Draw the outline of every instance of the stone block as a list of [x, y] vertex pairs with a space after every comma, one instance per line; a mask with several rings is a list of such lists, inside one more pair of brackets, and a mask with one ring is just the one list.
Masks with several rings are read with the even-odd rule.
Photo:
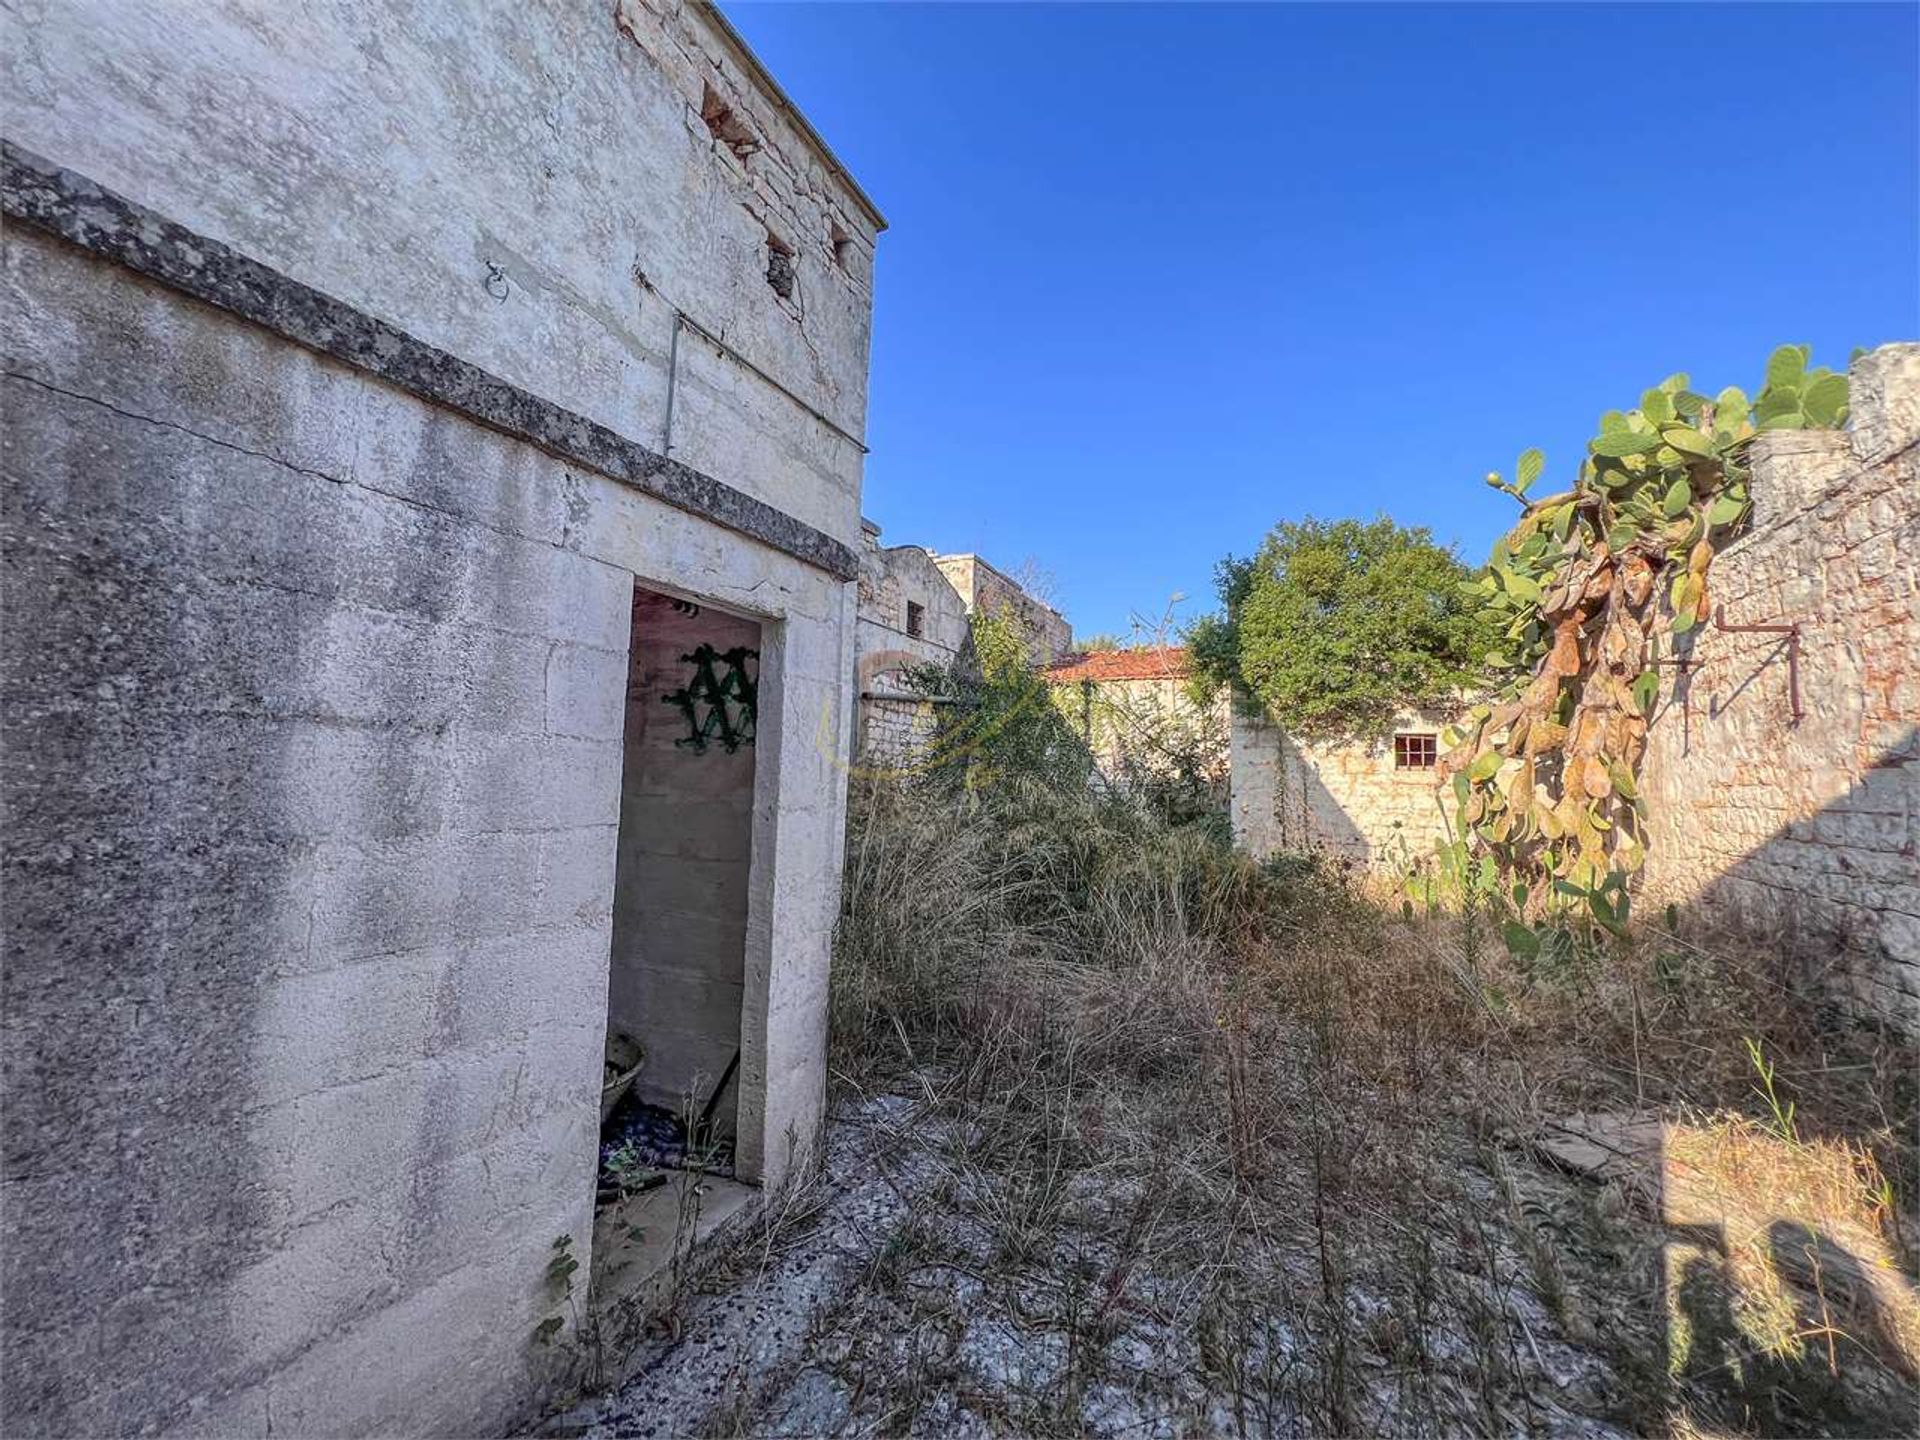
[[547, 733], [566, 737], [620, 741], [625, 729], [628, 658], [625, 650], [605, 650], [564, 643], [553, 643], [546, 656], [544, 679], [544, 725]]
[[534, 741], [515, 738], [476, 738], [460, 748], [450, 761], [452, 796], [447, 807], [451, 822], [464, 828], [544, 830], [618, 823], [622, 753], [618, 742], [553, 736]]
[[610, 924], [613, 909], [617, 829], [613, 824], [545, 832], [538, 836], [539, 892], [534, 920], [541, 926], [575, 924], [604, 929]]
[[428, 1050], [435, 1026], [435, 1001], [444, 984], [451, 961], [447, 951], [428, 949], [281, 979], [263, 987], [249, 1046], [247, 1092], [253, 1105], [276, 1107], [317, 1092], [369, 1079], [414, 1064]]
[[310, 905], [306, 965], [321, 967], [473, 937], [501, 934], [536, 923], [542, 836], [524, 832], [481, 834], [436, 831], [391, 837], [332, 841], [320, 846]]
[[483, 1054], [505, 1048], [524, 1048], [531, 1033], [551, 1027], [581, 1026], [591, 1030], [605, 1016], [608, 945], [605, 930], [570, 926], [550, 930], [525, 932], [471, 943], [457, 951], [445, 966], [434, 1008], [429, 1051], [462, 1050]]
[[1881, 917], [1877, 938], [1884, 955], [1896, 965], [1902, 967], [1920, 966], [1920, 919], [1910, 915], [1888, 912]]
[[1881, 346], [1859, 357], [1850, 368], [1851, 441], [1854, 457], [1863, 465], [1883, 464], [1920, 441], [1920, 345], [1912, 342]]

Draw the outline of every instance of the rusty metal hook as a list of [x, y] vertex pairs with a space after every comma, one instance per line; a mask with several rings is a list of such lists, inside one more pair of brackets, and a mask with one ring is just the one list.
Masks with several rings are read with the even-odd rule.
[[1801, 629], [1798, 622], [1783, 624], [1730, 624], [1724, 620], [1724, 606], [1716, 604], [1713, 615], [1714, 628], [1725, 632], [1779, 634], [1787, 637], [1786, 642], [1792, 723], [1797, 725], [1803, 717], [1800, 694], [1798, 665]]

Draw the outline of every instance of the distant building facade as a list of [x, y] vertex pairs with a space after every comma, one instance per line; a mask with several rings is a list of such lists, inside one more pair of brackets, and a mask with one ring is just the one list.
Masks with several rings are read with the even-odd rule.
[[1072, 628], [1064, 616], [1050, 605], [1029, 593], [1021, 584], [974, 553], [944, 554], [930, 552], [933, 562], [960, 597], [969, 616], [977, 611], [1010, 614], [1022, 627], [1031, 648], [1031, 659], [1036, 665], [1045, 666], [1072, 650]]
[[1068, 648], [1072, 630], [1063, 616], [975, 555], [944, 556], [919, 546], [881, 546], [879, 525], [863, 520], [858, 593], [857, 650], [855, 670], [857, 729], [853, 753], [868, 764], [884, 770], [921, 764], [937, 725], [937, 710], [948, 698], [918, 682], [914, 672], [924, 666], [943, 670], [964, 662], [971, 648], [971, 618], [977, 608], [1010, 616], [1022, 630], [1036, 665]]
[[1228, 699], [1224, 692], [1203, 704], [1190, 694], [1191, 662], [1187, 649], [1175, 646], [1140, 646], [1062, 655], [1043, 672], [1061, 712], [1088, 747], [1103, 777], [1120, 784], [1139, 774], [1187, 773], [1224, 798], [1227, 778]]
[[1436, 785], [1441, 732], [1460, 718], [1435, 712], [1407, 712], [1396, 716], [1388, 733], [1372, 740], [1302, 740], [1288, 734], [1250, 698], [1236, 695], [1230, 709], [1230, 810], [1235, 841], [1260, 857], [1283, 851], [1319, 851], [1366, 868], [1393, 871], [1428, 860], [1446, 832]]

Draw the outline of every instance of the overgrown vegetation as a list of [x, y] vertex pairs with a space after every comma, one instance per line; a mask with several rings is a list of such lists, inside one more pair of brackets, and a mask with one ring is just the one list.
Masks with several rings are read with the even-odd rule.
[[924, 763], [906, 771], [937, 787], [974, 789], [992, 786], [1002, 774], [1019, 775], [1067, 793], [1084, 787], [1093, 771], [1093, 758], [1068, 723], [1046, 683], [1037, 675], [1023, 630], [1012, 615], [983, 608], [971, 616], [969, 640], [961, 663], [950, 669], [929, 665], [907, 675], [907, 682], [925, 693], [945, 697]]
[[[1646, 933], [1604, 955], [1580, 936], [1529, 957], [1501, 946], [1480, 911], [1409, 918], [1376, 909], [1309, 857], [1255, 864], [1203, 824], [1183, 824], [1070, 776], [1053, 747], [990, 714], [1017, 690], [981, 690], [971, 765], [855, 790], [832, 997], [834, 1083], [842, 1107], [898, 1097], [886, 1171], [908, 1214], [815, 1329], [807, 1369], [831, 1393], [835, 1426], [862, 1433], [981, 1428], [1041, 1434], [1157, 1431], [1391, 1433], [1883, 1433], [1911, 1421], [1913, 1382], [1912, 1257], [1899, 1225], [1914, 1196], [1914, 1077], [1902, 1047], [1833, 1030], [1765, 959]], [[1612, 1175], [1575, 1179], [1541, 1162], [1540, 1136], [1602, 1113], [1655, 1117], [1652, 1154]], [[1907, 1272], [1892, 1289], [1853, 1282], [1888, 1255]], [[1693, 1188], [1669, 1185], [1661, 1136]], [[1698, 1211], [1665, 1229], [1682, 1197]]]
[[1441, 705], [1454, 709], [1461, 691], [1477, 689], [1485, 677], [1484, 656], [1492, 641], [1478, 598], [1464, 594], [1469, 571], [1424, 528], [1402, 527], [1383, 516], [1372, 522], [1307, 520], [1276, 525], [1253, 558], [1223, 560], [1216, 573], [1222, 611], [1191, 626], [1187, 637], [1202, 699], [1221, 686], [1236, 685], [1292, 733], [1303, 738], [1371, 737], [1384, 733], [1400, 710]]
[[[1519, 907], [1582, 905], [1616, 931], [1626, 924], [1627, 878], [1645, 859], [1645, 815], [1637, 781], [1647, 728], [1661, 689], [1659, 631], [1684, 653], [1688, 638], [1712, 613], [1708, 576], [1714, 555], [1750, 513], [1746, 451], [1757, 432], [1840, 426], [1847, 416], [1847, 377], [1809, 367], [1806, 347], [1785, 346], [1773, 352], [1757, 400], [1731, 385], [1708, 399], [1678, 373], [1643, 394], [1639, 409], [1605, 412], [1571, 489], [1535, 501], [1526, 498], [1546, 466], [1540, 450], [1523, 452], [1511, 484], [1495, 472], [1486, 480], [1524, 505], [1521, 521], [1495, 547], [1488, 568], [1470, 587], [1499, 641], [1485, 659], [1506, 677], [1503, 698], [1477, 708], [1441, 763], [1455, 828], [1451, 862], [1457, 877], [1497, 896], [1511, 890]], [[1469, 855], [1489, 858], [1486, 866], [1469, 866]]]

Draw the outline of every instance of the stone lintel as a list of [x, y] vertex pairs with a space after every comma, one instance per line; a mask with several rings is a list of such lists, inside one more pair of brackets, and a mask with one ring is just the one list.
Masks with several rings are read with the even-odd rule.
[[858, 561], [851, 547], [785, 512], [438, 348], [393, 325], [165, 218], [76, 173], [0, 139], [0, 205], [9, 219], [43, 230], [100, 257], [393, 385], [418, 398], [585, 467], [847, 581], [858, 576]]

